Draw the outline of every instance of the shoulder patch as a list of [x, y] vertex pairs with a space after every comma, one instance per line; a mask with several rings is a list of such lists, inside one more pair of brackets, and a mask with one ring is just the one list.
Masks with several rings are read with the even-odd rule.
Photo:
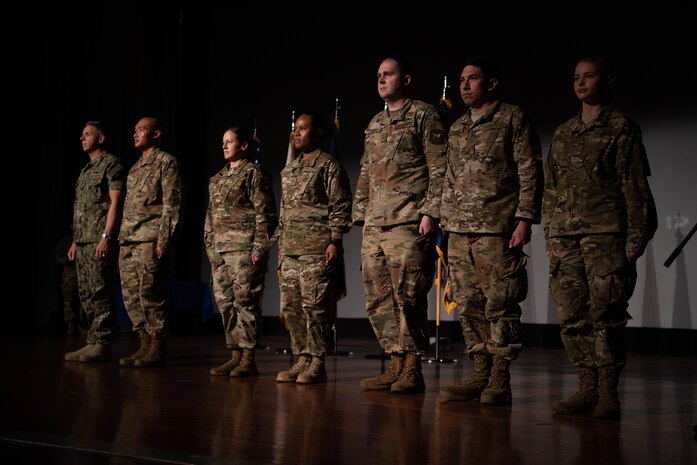
[[441, 145], [445, 143], [446, 137], [445, 131], [444, 131], [440, 129], [435, 129], [430, 132], [429, 141], [431, 144], [436, 145]]

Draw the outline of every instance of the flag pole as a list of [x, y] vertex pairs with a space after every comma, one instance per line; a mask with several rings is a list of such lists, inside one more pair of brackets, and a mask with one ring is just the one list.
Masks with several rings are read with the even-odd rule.
[[440, 360], [440, 319], [441, 297], [442, 268], [441, 258], [439, 257], [437, 261], [437, 273], [436, 290], [437, 294], [436, 305], [436, 337], [435, 346], [436, 360]]
[[[342, 280], [343, 284], [339, 283], [343, 289], [342, 291], [334, 303], [336, 307], [335, 312], [337, 316], [332, 329], [333, 335], [333, 356], [352, 356], [355, 354], [351, 351], [338, 351], [338, 336], [337, 332], [338, 314], [338, 301], [346, 297], [346, 289], [345, 282], [346, 278], [343, 251], [337, 266], [342, 268], [338, 272], [338, 279]], [[335, 134], [334, 135], [331, 149], [334, 153], [330, 154], [340, 161], [340, 149], [338, 144], [339, 142], [339, 112], [340, 106], [338, 97], [336, 97], [335, 101], [334, 122], [333, 120]]]
[[[291, 119], [291, 131], [289, 137], [289, 143], [286, 164], [287, 167], [293, 160], [294, 158], [294, 151], [293, 138], [295, 130], [295, 110], [292, 110]], [[293, 357], [292, 348], [280, 348], [276, 350], [276, 353], [289, 354], [290, 358], [289, 359], [290, 364], [292, 365]], [[279, 305], [280, 309], [279, 318], [283, 324], [286, 329], [289, 330], [287, 324], [285, 317], [283, 313], [283, 309], [281, 305]], [[277, 273], [280, 282], [280, 267]]]
[[260, 141], [257, 134], [258, 120], [256, 116], [254, 118], [254, 125], [252, 139], [254, 146], [254, 158], [253, 163], [260, 165], [261, 160], [260, 159]]

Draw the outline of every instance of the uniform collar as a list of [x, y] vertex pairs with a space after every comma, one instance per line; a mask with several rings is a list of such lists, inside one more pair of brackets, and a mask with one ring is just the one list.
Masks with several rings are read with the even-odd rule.
[[292, 164], [299, 165], [303, 164], [313, 166], [315, 166], [319, 157], [322, 152], [321, 148], [317, 148], [316, 150], [310, 153], [307, 157], [303, 159], [301, 155], [297, 157], [293, 160]]
[[587, 125], [583, 122], [582, 115], [582, 111], [578, 112], [576, 117], [571, 128], [571, 132], [578, 133], [597, 127], [604, 127], [608, 125], [608, 122], [612, 108], [609, 106], [605, 106], [597, 116]]
[[390, 112], [387, 108], [382, 112], [383, 122], [388, 123], [394, 123], [406, 120], [407, 118], [407, 114], [410, 109], [412, 105], [413, 100], [410, 98], [406, 98], [403, 106], [398, 110], [394, 112]]
[[476, 124], [481, 124], [489, 121], [493, 119], [493, 115], [499, 108], [501, 104], [501, 100], [494, 100], [484, 113], [477, 121], [476, 123], [472, 121], [471, 114], [471, 109], [468, 109], [466, 116], [466, 123], [468, 126], [472, 126]]

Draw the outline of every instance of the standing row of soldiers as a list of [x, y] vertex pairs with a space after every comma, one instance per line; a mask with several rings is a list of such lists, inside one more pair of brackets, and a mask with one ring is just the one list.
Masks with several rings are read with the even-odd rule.
[[[354, 200], [341, 164], [318, 147], [328, 128], [319, 114], [302, 114], [296, 121], [293, 144], [299, 155], [283, 169], [281, 209], [277, 218], [270, 177], [246, 158], [252, 135], [240, 127], [230, 127], [223, 135], [224, 168], [211, 179], [204, 239], [211, 264], [215, 299], [221, 313], [231, 359], [211, 370], [211, 375], [257, 376], [254, 353], [261, 330], [261, 300], [269, 250], [278, 241], [282, 311], [298, 362], [276, 376], [277, 382], [326, 383], [327, 335], [336, 321], [336, 302], [343, 287], [342, 237], [352, 225], [362, 226], [362, 268], [367, 314], [381, 347], [391, 356], [387, 371], [359, 382], [364, 389], [410, 394], [426, 391], [420, 359], [428, 348], [427, 296], [435, 273], [435, 233], [440, 224], [449, 234], [448, 266], [451, 300], [456, 301], [469, 358], [475, 362], [472, 376], [439, 392], [445, 400], [478, 400], [489, 405], [511, 404], [510, 365], [522, 348], [521, 305], [527, 294], [526, 256], [521, 247], [530, 241], [532, 224], [543, 222], [550, 265], [550, 290], [558, 307], [562, 337], [568, 356], [578, 369], [580, 390], [552, 407], [562, 414], [589, 413], [605, 418], [619, 417], [618, 380], [626, 360], [623, 338], [629, 300], [636, 280], [636, 262], [656, 230], [655, 209], [647, 180], [650, 169], [637, 124], [610, 106], [615, 75], [605, 59], [587, 56], [576, 65], [573, 86], [582, 110], [554, 132], [544, 179], [540, 140], [520, 108], [497, 100], [500, 78], [497, 63], [485, 57], [471, 57], [460, 75], [460, 94], [470, 109], [447, 130], [433, 106], [410, 98], [412, 71], [405, 60], [392, 56], [381, 61], [377, 75], [378, 93], [387, 105], [368, 125]], [[164, 364], [166, 260], [181, 208], [181, 183], [176, 160], [158, 148], [160, 134], [155, 118], [142, 118], [136, 127], [135, 142], [143, 155], [129, 173], [119, 238], [121, 245], [119, 261], [126, 308], [142, 344], [136, 353], [119, 363], [144, 367]], [[93, 322], [84, 348], [66, 355], [66, 360], [92, 361], [106, 358], [110, 307], [108, 277], [114, 264], [108, 244], [116, 235], [124, 182], [123, 169], [116, 158], [103, 151], [104, 135], [98, 123], [90, 122], [82, 133], [83, 148], [92, 158], [78, 180], [75, 207], [75, 243], [70, 253], [77, 256], [81, 301]]]

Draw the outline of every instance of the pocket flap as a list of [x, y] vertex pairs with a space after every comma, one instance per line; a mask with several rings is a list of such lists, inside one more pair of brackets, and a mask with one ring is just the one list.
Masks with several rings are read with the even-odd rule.
[[516, 256], [506, 258], [495, 263], [493, 267], [496, 278], [500, 280], [512, 276], [520, 270], [524, 268], [527, 262], [527, 256], [523, 253], [521, 253]]
[[614, 252], [609, 254], [592, 258], [591, 266], [594, 274], [599, 277], [604, 277], [623, 268], [627, 265], [627, 260], [625, 252]]

